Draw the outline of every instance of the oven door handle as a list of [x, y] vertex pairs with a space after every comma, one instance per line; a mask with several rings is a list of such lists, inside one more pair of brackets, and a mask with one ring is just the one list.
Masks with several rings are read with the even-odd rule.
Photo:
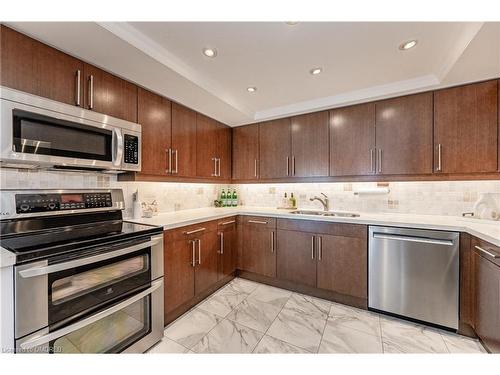
[[94, 263], [116, 257], [130, 253], [138, 250], [156, 245], [161, 241], [162, 237], [160, 236], [155, 238], [154, 237], [149, 241], [130, 246], [125, 248], [114, 251], [77, 259], [71, 261], [40, 267], [34, 267], [25, 269], [18, 272], [21, 277], [27, 278], [44, 275], [69, 269]]
[[132, 297], [113, 306], [75, 323], [63, 328], [45, 335], [32, 338], [20, 344], [20, 348], [23, 350], [28, 350], [38, 346], [49, 342], [73, 332], [84, 327], [94, 323], [116, 312], [125, 308], [152, 293], [162, 286], [163, 282], [163, 279], [159, 279], [151, 283], [151, 287], [137, 294]]

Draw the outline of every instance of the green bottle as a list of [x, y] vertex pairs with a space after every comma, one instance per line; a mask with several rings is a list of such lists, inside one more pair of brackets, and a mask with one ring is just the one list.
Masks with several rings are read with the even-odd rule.
[[222, 203], [222, 207], [225, 207], [227, 203], [226, 198], [226, 194], [223, 188], [221, 194], [220, 199]]
[[235, 189], [233, 190], [232, 199], [232, 206], [235, 207], [236, 207], [238, 203], [238, 199], [237, 194]]

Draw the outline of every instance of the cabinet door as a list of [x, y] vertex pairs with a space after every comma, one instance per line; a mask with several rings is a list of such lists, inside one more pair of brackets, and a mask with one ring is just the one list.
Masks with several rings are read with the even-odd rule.
[[38, 95], [49, 98], [56, 101], [72, 105], [84, 106], [84, 66], [83, 62], [64, 53], [39, 42], [35, 42], [35, 47], [34, 51], [35, 59], [35, 73], [37, 84], [36, 91]]
[[196, 120], [197, 114], [193, 110], [176, 103], [172, 103], [172, 148], [174, 153], [173, 158], [173, 175], [184, 177], [196, 177], [196, 160], [197, 156], [196, 151], [197, 144], [196, 139]]
[[217, 167], [216, 158], [218, 158], [218, 149], [217, 145], [218, 137], [218, 122], [201, 114], [197, 113], [196, 126], [196, 172], [197, 177], [216, 177], [217, 173]]
[[290, 150], [291, 146], [290, 118], [282, 119], [264, 122], [259, 125], [259, 132], [260, 178], [264, 179], [283, 178], [291, 176]]
[[171, 103], [167, 99], [139, 87], [138, 92], [138, 121], [142, 128], [142, 162], [141, 173], [156, 175], [168, 175], [171, 162], [169, 159], [169, 151], [171, 147]]
[[319, 235], [318, 244], [317, 285], [318, 288], [330, 290], [342, 294], [367, 299], [367, 245], [366, 238], [359, 238], [328, 235]]
[[355, 176], [370, 175], [375, 173], [375, 103], [368, 103], [349, 107], [332, 110], [330, 113], [330, 176]]
[[210, 231], [198, 237], [195, 252], [196, 263], [195, 272], [195, 294], [199, 294], [214, 285], [218, 279], [218, 237], [216, 231]]
[[260, 227], [258, 223], [254, 225], [245, 224], [243, 230], [243, 246], [242, 253], [243, 261], [243, 269], [251, 272], [270, 277], [276, 277], [276, 263], [275, 240], [275, 230], [264, 227]]
[[231, 174], [232, 164], [231, 151], [232, 135], [231, 128], [220, 123], [219, 122], [217, 132], [217, 156], [219, 160], [218, 170], [219, 178], [226, 179], [231, 179]]
[[315, 239], [315, 235], [311, 233], [295, 231], [277, 230], [277, 278], [316, 287], [316, 262]]
[[474, 255], [475, 277], [475, 290], [476, 294], [475, 313], [475, 329], [477, 334], [489, 350], [494, 353], [500, 353], [500, 266], [496, 265], [475, 252]]
[[434, 168], [435, 172], [452, 173], [496, 172], [497, 168], [498, 138], [497, 134], [498, 128], [497, 119], [498, 103], [498, 95], [497, 80], [436, 91], [434, 95], [434, 147], [435, 157]]
[[182, 240], [170, 241], [166, 234], [164, 248], [164, 267], [165, 281], [164, 295], [165, 315], [189, 300], [194, 297], [195, 289], [195, 273], [192, 261], [192, 243], [187, 240]]
[[94, 111], [122, 119], [133, 122], [137, 122], [137, 86], [131, 83], [89, 64], [84, 64], [85, 80], [85, 107]]
[[37, 94], [37, 90], [34, 59], [34, 48], [36, 41], [3, 25], [0, 25], [0, 45], [1, 49], [0, 60], [0, 84], [4, 86], [33, 94]]
[[232, 158], [232, 179], [251, 180], [258, 179], [259, 149], [259, 124], [254, 124], [252, 125], [244, 126], [233, 128], [232, 133], [232, 147], [233, 151]]
[[218, 234], [219, 238], [219, 270], [218, 268], [219, 279], [232, 274], [236, 270], [237, 232], [235, 218], [229, 218], [220, 222]]
[[377, 160], [377, 173], [384, 175], [397, 175], [428, 174], [432, 173], [432, 131], [433, 127], [432, 106], [433, 93], [425, 93], [376, 102], [376, 136]]
[[291, 167], [291, 175], [295, 177], [305, 177], [328, 176], [329, 172], [329, 135], [328, 112], [324, 111], [292, 117], [291, 122], [291, 152], [292, 156]]

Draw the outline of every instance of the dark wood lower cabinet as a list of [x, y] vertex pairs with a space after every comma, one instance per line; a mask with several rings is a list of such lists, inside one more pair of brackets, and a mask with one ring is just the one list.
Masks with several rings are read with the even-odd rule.
[[275, 225], [276, 220], [272, 218], [246, 216], [243, 220], [243, 234], [242, 265], [244, 270], [270, 277], [276, 277]]
[[195, 274], [195, 294], [199, 294], [217, 282], [218, 278], [218, 262], [217, 231], [211, 231], [198, 236], [194, 241], [196, 242], [195, 247], [195, 254], [196, 264], [194, 268]]
[[218, 250], [217, 252], [219, 256], [218, 265], [218, 280], [222, 279], [225, 277], [234, 273], [236, 269], [237, 233], [236, 216], [219, 221], [218, 226]]

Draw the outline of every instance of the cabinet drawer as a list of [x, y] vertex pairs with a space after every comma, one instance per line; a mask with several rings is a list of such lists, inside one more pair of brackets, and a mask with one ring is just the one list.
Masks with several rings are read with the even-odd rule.
[[367, 225], [337, 223], [330, 223], [310, 220], [278, 219], [277, 224], [277, 229], [300, 231], [321, 234], [326, 234], [338, 236], [361, 238], [366, 238], [367, 234]]
[[258, 228], [263, 228], [272, 229], [276, 228], [276, 219], [274, 218], [269, 217], [253, 216], [242, 216], [241, 221], [242, 224]]
[[494, 263], [500, 267], [500, 247], [499, 247], [487, 242], [474, 237], [473, 237], [471, 241], [471, 249], [484, 258]]
[[164, 231], [164, 237], [170, 241], [174, 241], [194, 238], [208, 232], [217, 230], [217, 221], [208, 221], [177, 228]]

